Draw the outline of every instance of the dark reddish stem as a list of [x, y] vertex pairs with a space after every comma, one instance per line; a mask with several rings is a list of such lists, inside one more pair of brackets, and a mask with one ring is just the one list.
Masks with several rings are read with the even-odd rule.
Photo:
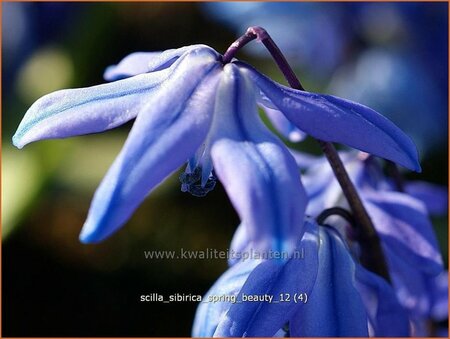
[[268, 50], [291, 87], [300, 90], [304, 90], [303, 87], [285, 58], [281, 51], [266, 31], [262, 27], [255, 26], [247, 29], [246, 33], [234, 42], [227, 50], [224, 54], [222, 60], [224, 64], [231, 62], [234, 56], [238, 51], [240, 49], [248, 43], [256, 39], [264, 44], [264, 45]]
[[[318, 141], [339, 183], [351, 209], [359, 229], [358, 238], [362, 248], [361, 263], [370, 270], [390, 281], [388, 269], [378, 235], [355, 187], [350, 179], [337, 151], [332, 143], [319, 140]], [[305, 90], [282, 53], [278, 47], [266, 31], [260, 27], [250, 27], [245, 34], [233, 43], [224, 54], [222, 60], [224, 64], [231, 62], [235, 54], [244, 46], [255, 39], [263, 43], [271, 55], [291, 87], [300, 90]]]

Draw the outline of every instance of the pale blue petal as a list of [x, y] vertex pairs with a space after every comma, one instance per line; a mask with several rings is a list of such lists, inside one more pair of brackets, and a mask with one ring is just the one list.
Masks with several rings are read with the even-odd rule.
[[375, 337], [409, 337], [409, 320], [406, 311], [399, 303], [396, 295], [391, 285], [377, 275], [367, 270], [359, 264], [356, 264], [356, 287], [360, 295], [366, 310]]
[[152, 95], [158, 95], [160, 85], [173, 71], [168, 69], [163, 71], [140, 75], [112, 83], [85, 88], [61, 90], [44, 96], [38, 100], [28, 109], [13, 138], [13, 144], [20, 149], [27, 144], [36, 141], [45, 139], [64, 138], [79, 135], [100, 132], [119, 126], [132, 119], [142, 110]]
[[339, 185], [334, 176], [330, 166], [327, 162], [325, 158], [322, 157], [322, 161], [312, 165], [302, 176], [302, 180], [309, 199], [306, 212], [309, 216], [317, 217], [324, 209], [336, 206], [342, 194], [342, 190]]
[[435, 275], [439, 273], [443, 270], [443, 264], [437, 240], [425, 206], [422, 202], [403, 193], [386, 191], [373, 192], [365, 191], [363, 196], [366, 203], [366, 208], [383, 243], [404, 260], [411, 265], [424, 272]]
[[[301, 301], [294, 302], [294, 293], [305, 293], [311, 297], [311, 291], [316, 280], [318, 261], [318, 248], [319, 244], [318, 227], [313, 221], [306, 221], [304, 235], [296, 250], [299, 255], [293, 257], [288, 261], [283, 263], [276, 260], [269, 260], [257, 266], [247, 279], [239, 294], [238, 298], [241, 302], [232, 305], [226, 315], [221, 320], [214, 335], [216, 337], [265, 337], [272, 336], [289, 321], [296, 308], [302, 307]], [[243, 301], [244, 295], [273, 296], [272, 302], [264, 301]], [[280, 294], [290, 295], [291, 299], [280, 303]], [[314, 300], [308, 299], [314, 304]]]
[[242, 256], [241, 254], [249, 250], [249, 245], [250, 241], [247, 232], [247, 227], [241, 223], [236, 230], [233, 236], [230, 246], [230, 253], [235, 255], [228, 257], [228, 263], [230, 267], [241, 260]]
[[[192, 335], [194, 337], [212, 337], [218, 325], [232, 304], [232, 297], [236, 297], [247, 279], [251, 272], [257, 265], [261, 263], [261, 260], [246, 260], [238, 263], [224, 273], [214, 284], [203, 298], [197, 309], [194, 320]], [[215, 300], [221, 300], [216, 302]]]
[[258, 90], [256, 92], [256, 100], [258, 104], [265, 112], [267, 116], [271, 121], [275, 128], [291, 142], [297, 142], [301, 141], [305, 139], [307, 135], [290, 122], [277, 108], [265, 94], [262, 91]]
[[117, 230], [127, 220], [149, 192], [190, 157], [205, 139], [211, 122], [211, 113], [213, 109], [215, 88], [219, 79], [219, 65], [214, 54], [206, 49], [193, 51], [187, 55], [179, 67], [165, 83], [159, 97], [150, 97], [147, 105], [138, 116], [123, 148], [97, 190], [90, 208], [88, 217], [80, 236], [82, 242], [98, 242]]
[[407, 309], [411, 315], [418, 318], [429, 317], [431, 305], [431, 301], [426, 278], [427, 276], [416, 267], [412, 265], [403, 258], [398, 256], [389, 246], [383, 246], [384, 253], [388, 264], [390, 276], [399, 301], [403, 307]]
[[430, 335], [430, 323], [427, 319], [422, 317], [422, 318], [418, 317], [418, 318], [411, 317], [410, 319], [411, 337], [422, 337], [422, 338], [431, 336]]
[[[106, 81], [113, 81], [121, 79], [126, 78], [140, 74], [149, 72], [149, 68], [148, 65], [150, 60], [157, 58], [161, 55], [162, 52], [135, 52], [128, 55], [123, 59], [116, 65], [112, 65], [107, 67], [105, 71], [103, 76]], [[176, 60], [175, 58], [167, 61], [170, 67], [170, 63]]]
[[285, 145], [266, 128], [260, 119], [257, 110], [253, 85], [247, 77], [243, 76], [237, 66], [229, 64], [224, 67], [224, 73], [217, 94], [213, 125], [211, 132], [211, 153], [215, 172], [223, 185], [242, 222], [245, 226], [252, 247], [262, 251], [271, 249], [282, 252], [289, 252], [293, 250], [297, 241], [301, 237], [306, 198], [295, 161], [286, 149]]
[[430, 215], [434, 215], [438, 216], [448, 214], [448, 189], [447, 187], [434, 184], [422, 181], [413, 181], [405, 184], [405, 192], [420, 200], [425, 204]]
[[354, 286], [355, 282], [355, 264], [342, 240], [331, 230], [320, 228], [319, 269], [315, 285], [307, 303], [299, 306], [290, 323], [291, 337], [339, 337], [343, 336], [360, 337], [368, 336], [368, 319], [360, 295]]
[[263, 106], [261, 106], [265, 112], [267, 116], [277, 131], [278, 131], [291, 142], [299, 142], [305, 139], [307, 135], [290, 122], [279, 110], [274, 109]]
[[431, 307], [430, 314], [433, 320], [438, 321], [442, 321], [448, 318], [448, 271], [443, 271], [439, 276], [433, 277], [428, 278], [428, 282], [427, 282], [431, 297]]
[[313, 166], [324, 163], [324, 159], [323, 156], [320, 156], [314, 155], [300, 151], [295, 150], [290, 148], [288, 148], [291, 154], [294, 158], [300, 170], [306, 170]]
[[[308, 195], [309, 201], [307, 208], [307, 214], [313, 216], [317, 216], [325, 209], [340, 206], [346, 207], [346, 201], [343, 195], [342, 190], [334, 174], [330, 165], [325, 157], [321, 157], [312, 163], [308, 169], [301, 177]], [[349, 176], [356, 187], [358, 189], [363, 176], [365, 167], [363, 162], [358, 158], [358, 152], [349, 151], [351, 152], [339, 152], [340, 157], [343, 162]]]
[[264, 93], [288, 119], [300, 129], [313, 137], [326, 141], [341, 143], [393, 161], [413, 170], [420, 171], [416, 147], [409, 137], [404, 134], [400, 129], [382, 115], [367, 107], [357, 103], [329, 95], [323, 95], [292, 89], [276, 83], [258, 72], [250, 66], [241, 62], [235, 63], [248, 71], [249, 75]]
[[154, 71], [159, 70], [170, 65], [173, 61], [182, 56], [195, 50], [207, 50], [211, 53], [215, 55], [217, 61], [219, 58], [219, 54], [215, 50], [208, 46], [201, 44], [197, 44], [195, 45], [190, 45], [175, 49], [171, 49], [163, 51], [157, 58], [153, 58], [149, 60], [148, 67], [149, 71]]
[[256, 100], [259, 106], [261, 106], [277, 110], [277, 106], [273, 104], [271, 100], [264, 94], [264, 92], [258, 89], [257, 88], [256, 95]]
[[192, 46], [187, 46], [176, 49], [172, 49], [161, 52], [136, 52], [127, 56], [116, 65], [109, 66], [104, 73], [104, 79], [108, 81], [113, 81], [144, 73], [158, 71], [170, 67], [179, 57], [188, 52], [200, 48], [210, 48], [203, 45], [190, 45]]

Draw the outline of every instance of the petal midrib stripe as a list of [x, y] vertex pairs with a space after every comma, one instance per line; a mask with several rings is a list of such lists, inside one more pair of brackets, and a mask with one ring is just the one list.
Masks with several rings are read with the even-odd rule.
[[137, 89], [120, 91], [112, 93], [96, 96], [77, 103], [73, 105], [63, 105], [62, 108], [56, 109], [51, 110], [39, 117], [35, 117], [26, 123], [17, 136], [17, 138], [21, 138], [30, 130], [40, 122], [61, 114], [68, 110], [80, 107], [89, 104], [105, 100], [114, 99], [125, 96], [138, 94], [150, 91], [152, 89], [161, 85], [161, 83], [167, 79], [166, 77], [160, 81], [146, 87]]

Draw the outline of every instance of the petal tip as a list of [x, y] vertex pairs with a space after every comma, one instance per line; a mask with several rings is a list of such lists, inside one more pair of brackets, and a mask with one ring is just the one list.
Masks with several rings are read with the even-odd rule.
[[100, 242], [103, 238], [96, 229], [96, 228], [92, 227], [92, 225], [86, 222], [83, 226], [83, 227], [80, 233], [79, 238], [80, 242], [86, 244], [96, 243]]
[[420, 163], [418, 159], [418, 158], [417, 154], [416, 156], [412, 158], [410, 163], [409, 166], [404, 166], [418, 173], [421, 173], [422, 171], [422, 169]]
[[21, 149], [25, 146], [25, 143], [21, 142], [20, 138], [17, 136], [17, 132], [12, 138], [12, 143], [16, 148]]
[[108, 66], [105, 70], [103, 74], [103, 79], [106, 81], [111, 81], [113, 79], [112, 74], [112, 72], [114, 68], [114, 66]]
[[411, 154], [410, 157], [411, 162], [410, 166], [408, 166], [410, 169], [421, 174], [422, 170], [419, 159], [419, 154], [417, 149], [413, 141], [411, 140], [413, 150], [409, 153]]
[[419, 163], [417, 163], [416, 166], [415, 170], [416, 172], [421, 173], [422, 171], [422, 169]]
[[124, 75], [119, 74], [116, 70], [117, 66], [115, 65], [109, 65], [105, 70], [103, 74], [103, 79], [106, 81], [110, 82], [126, 78], [126, 76]]

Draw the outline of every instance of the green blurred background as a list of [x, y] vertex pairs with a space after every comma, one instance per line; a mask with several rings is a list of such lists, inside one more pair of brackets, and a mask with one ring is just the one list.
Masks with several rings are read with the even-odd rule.
[[[10, 22], [8, 27], [3, 26], [2, 161], [3, 313], [3, 336], [189, 336], [196, 303], [139, 303], [139, 295], [156, 292], [167, 295], [172, 293], [203, 294], [226, 268], [226, 260], [145, 260], [143, 251], [148, 250], [204, 250], [208, 248], [226, 250], [239, 220], [220, 184], [204, 198], [196, 198], [181, 192], [177, 173], [155, 190], [123, 228], [101, 244], [85, 245], [78, 242], [78, 235], [87, 213], [93, 193], [124, 142], [131, 123], [106, 133], [32, 144], [20, 151], [12, 147], [10, 140], [26, 110], [40, 96], [61, 88], [84, 87], [102, 83], [103, 70], [131, 52], [161, 50], [199, 43], [207, 44], [222, 52], [237, 38], [233, 30], [214, 20], [201, 4], [187, 3], [100, 3], [3, 3], [3, 23]], [[423, 164], [424, 173], [409, 176], [447, 185], [447, 148], [444, 142], [441, 147], [429, 152]], [[270, 60], [260, 56], [250, 55], [244, 50], [239, 53], [240, 58], [250, 62], [265, 73], [282, 82], [282, 78]], [[314, 77], [314, 73], [299, 65], [297, 69], [306, 88], [325, 91], [327, 82]], [[447, 255], [447, 218], [440, 218], [436, 223], [443, 252]], [[300, 147], [312, 152], [318, 152], [311, 141]], [[362, 44], [357, 47], [363, 49], [369, 47]], [[346, 62], [351, 62], [351, 51]]]

